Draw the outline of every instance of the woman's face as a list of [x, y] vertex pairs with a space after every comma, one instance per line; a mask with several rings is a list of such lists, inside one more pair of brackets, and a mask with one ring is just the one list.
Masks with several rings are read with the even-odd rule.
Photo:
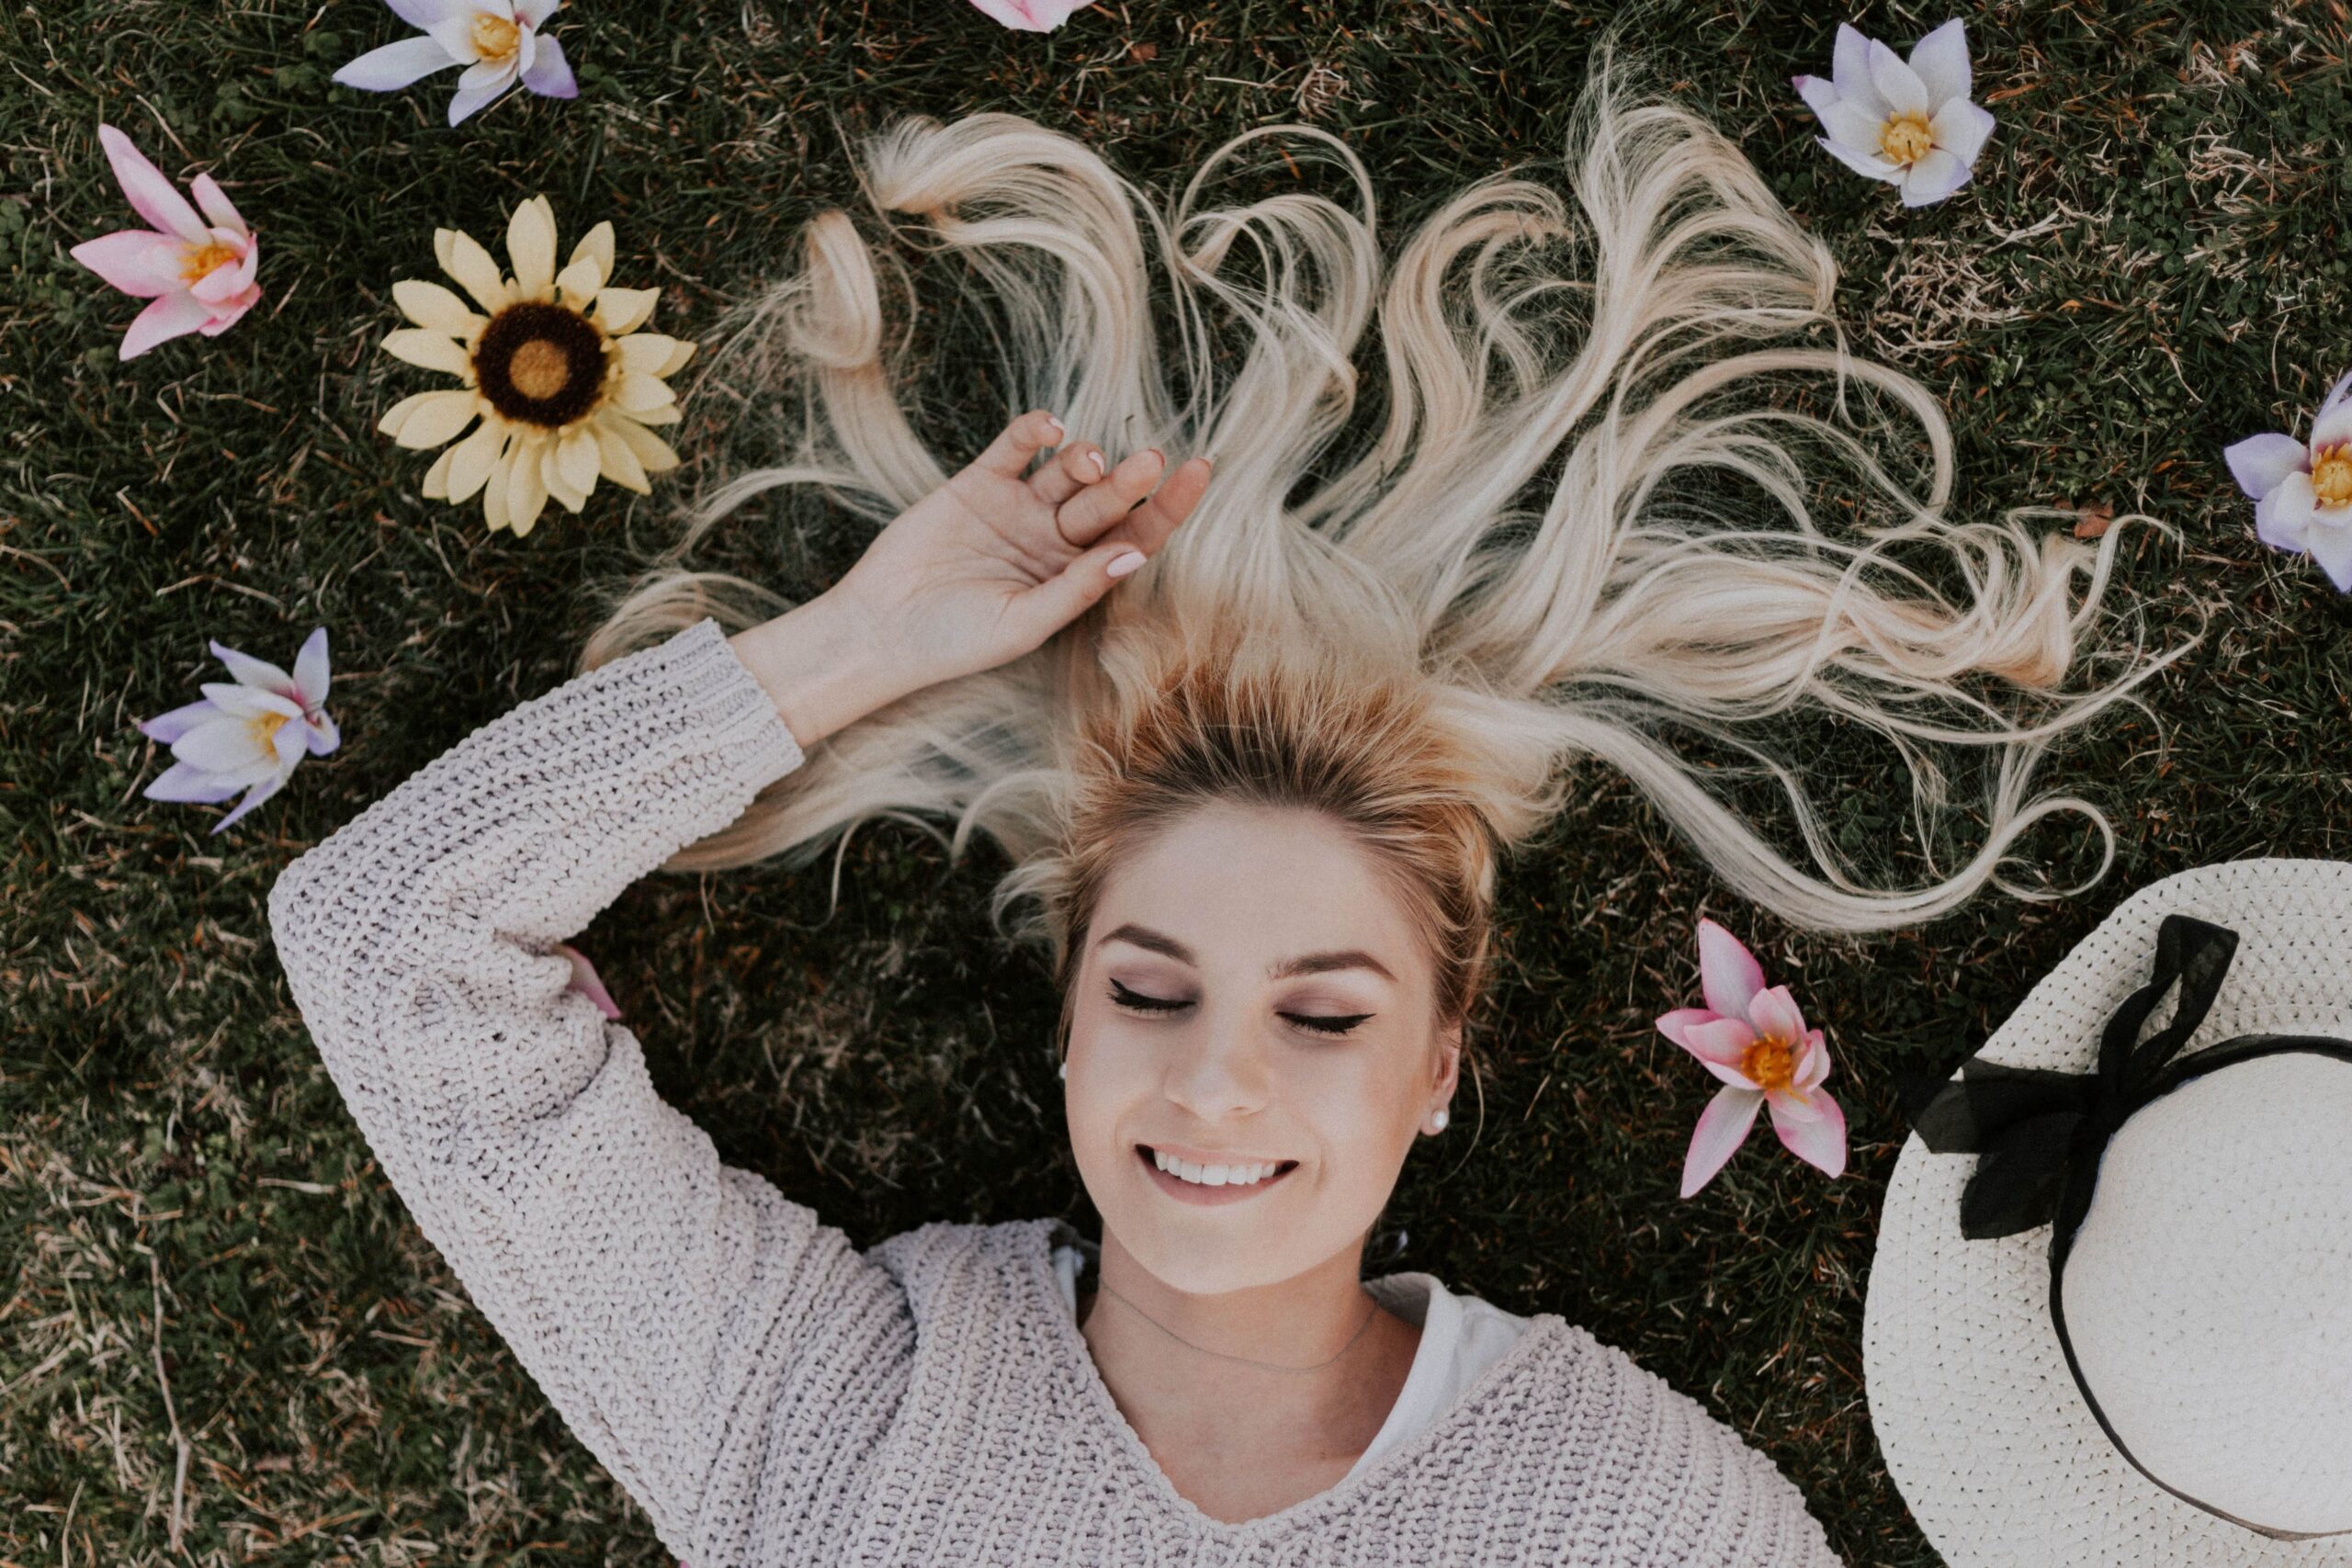
[[[1431, 961], [1376, 864], [1333, 819], [1317, 812], [1219, 803], [1187, 814], [1111, 874], [1091, 924], [1077, 973], [1065, 1095], [1069, 1129], [1081, 1177], [1109, 1234], [1156, 1278], [1180, 1292], [1213, 1293], [1278, 1282], [1360, 1244], [1389, 1195], [1417, 1134], [1453, 1094], [1459, 1030], [1433, 1031]], [[1224, 1185], [1204, 1184], [1159, 1165], [1182, 1161], [1197, 1177], [1226, 1167]]]

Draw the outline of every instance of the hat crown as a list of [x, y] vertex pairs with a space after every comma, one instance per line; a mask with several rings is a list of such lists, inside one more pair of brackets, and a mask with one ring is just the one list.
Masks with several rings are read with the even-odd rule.
[[2197, 1502], [2263, 1529], [2301, 1534], [2352, 1530], [2352, 1043], [2336, 1055], [2312, 1048], [2279, 1049], [2192, 1077], [2132, 1112], [2108, 1142], [2089, 1209], [2074, 1236], [2060, 1282], [2064, 1323], [2083, 1386], [2118, 1439], [2152, 1476]]

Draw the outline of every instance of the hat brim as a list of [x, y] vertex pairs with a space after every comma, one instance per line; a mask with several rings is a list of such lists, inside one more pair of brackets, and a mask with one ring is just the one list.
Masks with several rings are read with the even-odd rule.
[[[2352, 1537], [2296, 1541], [2270, 1539], [2206, 1513], [2154, 1485], [2109, 1444], [2070, 1376], [2049, 1314], [2049, 1226], [1998, 1239], [1967, 1241], [1959, 1232], [1960, 1200], [1976, 1156], [1931, 1153], [1915, 1134], [1903, 1146], [1886, 1196], [1864, 1304], [1863, 1348], [1868, 1410], [1889, 1472], [1924, 1533], [1952, 1568], [2244, 1568], [2352, 1563]], [[2100, 1031], [2114, 1009], [2147, 980], [2162, 919], [2182, 913], [2237, 931], [2241, 944], [2218, 999], [2186, 1047], [2189, 1054], [2232, 1035], [2263, 1032], [2352, 1036], [2352, 863], [2260, 858], [2199, 868], [2153, 884], [2129, 897], [2043, 979], [1981, 1051], [1988, 1063], [2081, 1073], [2094, 1066]]]

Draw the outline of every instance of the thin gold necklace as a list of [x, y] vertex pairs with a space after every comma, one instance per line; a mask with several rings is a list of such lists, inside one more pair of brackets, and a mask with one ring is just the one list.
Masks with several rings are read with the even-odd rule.
[[1232, 1355], [1198, 1345], [1177, 1334], [1118, 1291], [1098, 1279], [1097, 1287], [1130, 1307], [1169, 1337], [1201, 1353], [1266, 1369], [1292, 1372], [1312, 1372], [1331, 1365], [1346, 1354], [1368, 1328], [1379, 1309], [1377, 1300], [1373, 1301], [1362, 1324], [1341, 1349], [1325, 1361], [1304, 1367], [1295, 1367]]

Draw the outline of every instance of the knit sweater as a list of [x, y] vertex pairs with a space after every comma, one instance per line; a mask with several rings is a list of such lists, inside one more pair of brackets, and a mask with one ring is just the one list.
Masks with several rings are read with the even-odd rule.
[[270, 892], [269, 917], [294, 998], [357, 1125], [419, 1225], [576, 1435], [644, 1510], [665, 1547], [701, 1568], [956, 1563], [961, 1568], [1064, 1565], [1575, 1564], [1579, 1568], [1815, 1568], [1837, 1562], [1794, 1487], [1702, 1406], [1556, 1315], [1545, 1314], [1442, 1417], [1379, 1462], [1299, 1503], [1244, 1523], [1217, 1522], [1177, 1494], [1114, 1403], [1057, 1294], [1049, 1258], [1061, 1221], [926, 1224], [864, 1250], [755, 1174], [722, 1164], [708, 1136], [653, 1092], [637, 1035], [570, 987], [571, 964], [552, 949], [682, 846], [722, 828], [803, 760], [799, 745], [715, 622], [707, 620], [516, 706], [464, 739], [292, 863]]

